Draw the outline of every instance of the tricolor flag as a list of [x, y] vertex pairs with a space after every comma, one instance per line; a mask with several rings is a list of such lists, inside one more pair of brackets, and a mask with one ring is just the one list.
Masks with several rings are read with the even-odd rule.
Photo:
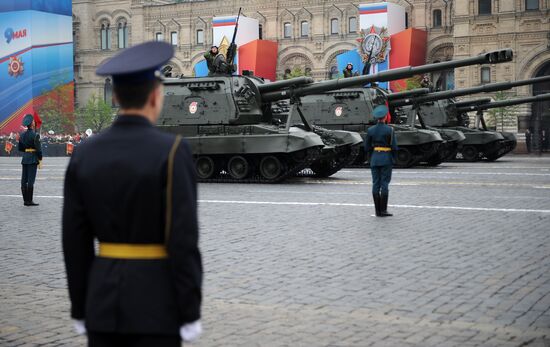
[[373, 5], [360, 5], [359, 10], [360, 15], [366, 14], [370, 14], [387, 13], [387, 5], [385, 4], [377, 4]]
[[221, 18], [214, 18], [212, 22], [213, 27], [229, 26], [233, 26], [236, 24], [237, 18], [238, 17], [234, 17], [226, 18], [228, 17], [225, 17]]

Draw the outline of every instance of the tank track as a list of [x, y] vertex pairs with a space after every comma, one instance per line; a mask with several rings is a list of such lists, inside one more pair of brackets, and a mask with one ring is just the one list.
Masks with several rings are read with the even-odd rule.
[[350, 145], [340, 146], [334, 154], [330, 154], [331, 158], [324, 158], [317, 160], [312, 164], [315, 166], [315, 162], [322, 161], [326, 163], [327, 161], [331, 161], [329, 168], [322, 172], [318, 172], [317, 170], [314, 170], [310, 167], [299, 172], [296, 176], [303, 177], [308, 177], [325, 178], [330, 176], [334, 174], [340, 170], [345, 167], [349, 167], [356, 159], [360, 151], [361, 144], [354, 145]]
[[488, 161], [494, 161], [507, 154], [515, 149], [517, 143], [514, 141], [508, 140], [504, 140], [499, 142], [498, 147], [497, 149], [492, 151], [493, 152], [483, 152], [482, 157], [486, 159]]
[[[476, 146], [479, 152], [477, 160], [473, 160], [473, 162], [477, 161], [484, 159], [488, 161], [494, 161], [509, 153], [515, 149], [517, 142], [510, 140], [502, 140], [495, 142], [484, 145], [480, 150], [479, 145]], [[457, 161], [472, 162], [471, 160], [465, 160], [461, 154], [459, 158], [458, 152], [452, 160]]]
[[458, 141], [446, 141], [440, 145], [439, 150], [435, 153], [428, 159], [426, 164], [429, 166], [437, 166], [443, 162], [450, 160], [456, 157], [458, 149]]
[[[278, 183], [289, 177], [294, 177], [295, 174], [310, 166], [315, 160], [319, 158], [321, 152], [321, 148], [316, 147], [314, 148], [309, 148], [290, 154], [286, 153], [279, 157], [280, 160], [283, 161], [285, 169], [280, 176], [273, 179], [267, 179], [260, 175], [259, 170], [253, 168], [251, 176], [241, 179], [236, 179], [232, 177], [225, 171], [223, 171], [211, 178], [207, 179], [197, 179], [198, 182], [205, 183]], [[293, 159], [292, 155], [305, 150], [305, 156], [302, 160], [298, 162]]]

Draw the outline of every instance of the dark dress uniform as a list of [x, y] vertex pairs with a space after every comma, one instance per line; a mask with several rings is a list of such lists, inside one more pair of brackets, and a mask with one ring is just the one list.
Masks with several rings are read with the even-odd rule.
[[[73, 153], [65, 176], [63, 215], [63, 246], [71, 305], [71, 315], [74, 319], [85, 320], [90, 346], [179, 346], [181, 342], [179, 334], [181, 326], [200, 319], [202, 265], [198, 242], [197, 197], [195, 172], [190, 148], [185, 141], [175, 142], [175, 136], [159, 131], [147, 118], [137, 115], [123, 115], [117, 117], [112, 127], [80, 144]], [[127, 50], [139, 56], [139, 45]], [[99, 242], [98, 253], [94, 252], [94, 239]]]
[[[365, 144], [365, 152], [370, 159], [370, 165], [373, 185], [372, 191], [376, 214], [378, 216], [392, 216], [387, 211], [387, 205], [389, 194], [389, 185], [391, 178], [393, 164], [398, 148], [393, 128], [379, 121], [376, 125], [368, 129]], [[377, 106], [374, 111], [374, 118], [381, 119], [386, 116], [387, 110], [387, 106]]]
[[18, 150], [23, 152], [21, 164], [22, 164], [21, 190], [25, 206], [37, 206], [38, 204], [33, 202], [34, 183], [36, 178], [37, 168], [42, 158], [42, 152], [39, 133], [38, 135], [30, 126], [33, 120], [33, 116], [29, 114], [26, 114], [23, 120], [23, 125], [28, 127], [28, 130], [20, 134], [20, 138], [18, 144]]

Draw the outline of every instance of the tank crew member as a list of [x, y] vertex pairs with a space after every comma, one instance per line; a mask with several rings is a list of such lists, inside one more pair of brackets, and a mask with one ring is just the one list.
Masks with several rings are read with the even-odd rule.
[[344, 78], [353, 77], [353, 65], [350, 61], [346, 66], [346, 67], [343, 71]]
[[375, 126], [369, 128], [365, 142], [365, 152], [369, 156], [373, 185], [372, 190], [376, 216], [381, 217], [393, 216], [387, 210], [388, 199], [389, 195], [389, 184], [391, 180], [392, 168], [398, 148], [393, 128], [384, 124], [388, 110], [387, 106], [383, 105], [377, 105], [373, 111], [373, 115], [377, 122]]
[[[172, 46], [162, 42], [147, 42], [124, 50], [98, 67], [96, 73], [101, 76], [112, 76], [115, 97], [121, 108], [113, 125], [105, 131], [89, 138], [76, 149], [71, 158], [65, 175], [62, 239], [72, 314], [77, 332], [87, 333], [89, 346], [181, 346], [181, 340], [191, 341], [201, 334], [200, 314], [202, 291], [202, 265], [198, 242], [197, 197], [195, 172], [190, 147], [181, 137], [162, 132], [153, 126], [160, 115], [163, 103], [163, 86], [160, 80], [160, 67], [171, 59], [174, 53]], [[94, 253], [94, 238], [99, 242], [98, 253]]]
[[214, 62], [216, 58], [216, 57], [219, 53], [218, 47], [214, 45], [212, 45], [210, 50], [204, 54], [204, 57], [206, 61], [209, 72], [209, 76], [217, 72], [216, 69]]
[[433, 84], [431, 82], [429, 75], [425, 74], [422, 79], [420, 83], [421, 87], [424, 88], [429, 88], [431, 90], [433, 88]]
[[20, 135], [18, 145], [18, 150], [24, 152], [22, 158], [22, 170], [21, 189], [25, 206], [38, 206], [39, 204], [33, 201], [34, 184], [38, 167], [42, 160], [42, 152], [39, 133], [38, 135], [35, 131], [35, 122], [32, 114], [26, 114], [23, 119], [22, 124], [24, 126], [28, 129]]

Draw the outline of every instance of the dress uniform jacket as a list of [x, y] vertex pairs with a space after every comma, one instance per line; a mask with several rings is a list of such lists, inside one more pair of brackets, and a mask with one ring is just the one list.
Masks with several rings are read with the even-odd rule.
[[[18, 145], [18, 150], [23, 152], [21, 164], [27, 165], [38, 164], [41, 159], [42, 161], [42, 153], [40, 140], [40, 136], [34, 130], [30, 129], [20, 134], [20, 137]], [[26, 149], [35, 149], [35, 152], [25, 152]]]
[[[379, 123], [374, 126], [370, 127], [367, 132], [367, 136], [365, 142], [365, 153], [370, 153], [370, 166], [385, 166], [392, 165], [398, 149], [394, 132], [392, 127], [382, 123]], [[374, 151], [374, 147], [390, 147], [392, 151]]]
[[66, 173], [63, 212], [63, 243], [71, 304], [71, 316], [76, 319], [84, 319], [88, 330], [94, 332], [105, 332], [178, 335], [181, 325], [198, 320], [200, 316], [202, 270], [201, 256], [198, 247], [198, 224], [196, 212], [196, 181], [191, 152], [186, 142], [182, 141], [176, 152], [173, 171], [172, 226], [167, 245], [168, 259], [133, 260], [98, 257], [94, 252], [94, 238], [100, 242], [140, 244], [164, 244], [167, 177], [167, 160], [174, 141], [174, 135], [160, 132], [145, 118], [138, 116], [119, 116], [110, 129], [89, 139], [78, 147], [73, 154]]

